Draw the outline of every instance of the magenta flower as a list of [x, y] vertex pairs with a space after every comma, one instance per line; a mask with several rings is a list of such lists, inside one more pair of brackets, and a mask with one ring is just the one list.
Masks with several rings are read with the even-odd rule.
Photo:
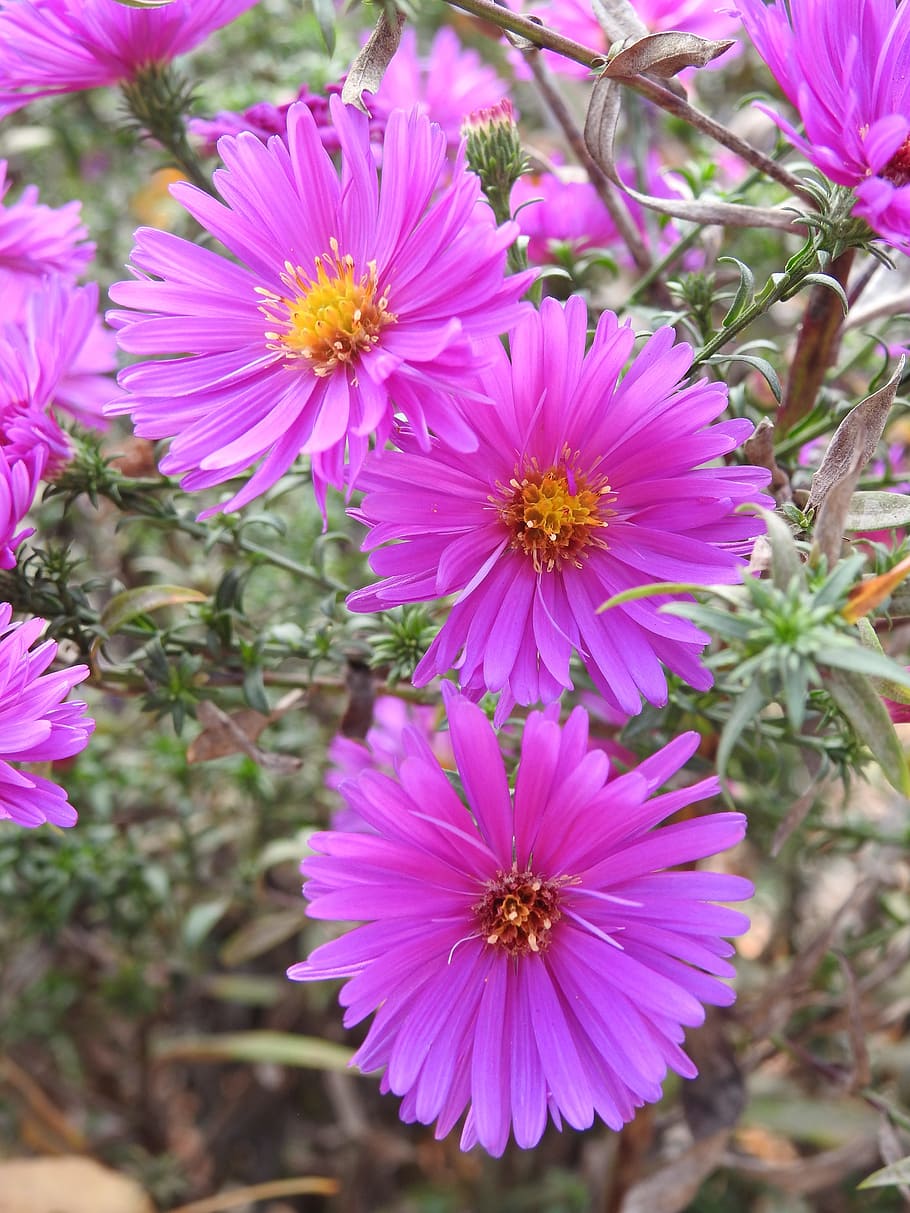
[[370, 770], [348, 785], [346, 792], [376, 833], [321, 833], [309, 839], [317, 854], [302, 863], [312, 918], [366, 923], [317, 949], [288, 973], [294, 980], [348, 979], [340, 995], [346, 1028], [377, 1012], [367, 1037], [352, 1061], [365, 1072], [383, 1068], [382, 1089], [403, 1096], [401, 1119], [435, 1125], [438, 1139], [448, 1134], [469, 1104], [460, 1144], [502, 1154], [511, 1128], [517, 1145], [530, 1149], [542, 1136], [548, 1117], [583, 1130], [597, 1117], [617, 1129], [644, 1103], [657, 1101], [668, 1069], [691, 1078], [697, 1071], [681, 1047], [685, 1029], [703, 1022], [703, 1004], [730, 1005], [735, 993], [718, 979], [733, 976], [726, 936], [742, 934], [749, 924], [744, 914], [710, 903], [748, 899], [753, 887], [740, 877], [696, 870], [667, 871], [668, 866], [705, 858], [736, 844], [744, 835], [745, 818], [726, 812], [654, 828], [678, 810], [716, 794], [716, 777], [658, 796], [652, 795], [693, 755], [699, 736], [686, 733], [632, 771], [607, 783], [608, 761], [600, 751], [587, 751], [587, 717], [578, 707], [562, 729], [546, 712], [529, 715], [513, 795], [494, 734], [482, 712], [446, 687], [452, 741], [467, 805], [461, 801], [419, 732], [411, 731], [396, 780]]
[[29, 829], [48, 822], [63, 827], [73, 825], [78, 818], [63, 789], [43, 776], [21, 770], [12, 763], [56, 761], [70, 757], [84, 749], [96, 724], [85, 715], [86, 703], [78, 701], [63, 702], [71, 689], [89, 675], [88, 666], [81, 665], [46, 674], [56, 655], [57, 643], [48, 639], [33, 648], [47, 624], [40, 618], [11, 624], [11, 606], [0, 602], [0, 819], [9, 819]]
[[[736, 37], [740, 30], [740, 23], [729, 11], [729, 6], [718, 0], [715, 4], [708, 0], [633, 0], [633, 6], [644, 25], [653, 33], [671, 30], [680, 30], [710, 39], [721, 40]], [[609, 48], [605, 34], [593, 10], [592, 0], [546, 0], [534, 10], [548, 26], [589, 48], [606, 56]], [[584, 66], [555, 54], [547, 54], [547, 62], [553, 69], [568, 75], [582, 77], [590, 74]], [[721, 56], [718, 66], [726, 64], [737, 51], [732, 47]]]
[[[236, 135], [248, 131], [265, 143], [273, 135], [287, 136], [288, 112], [293, 102], [277, 106], [268, 102], [259, 102], [241, 112], [221, 111], [211, 119], [191, 118], [188, 123], [189, 131], [201, 140], [205, 154], [213, 154], [218, 140], [224, 135]], [[314, 116], [324, 146], [332, 153], [340, 150], [338, 133], [331, 120], [329, 109], [329, 97], [341, 94], [342, 82], [328, 85], [324, 93], [311, 93], [306, 84], [301, 85], [296, 100], [304, 102]], [[374, 121], [371, 125], [371, 137], [379, 143], [382, 136], [382, 125]]]
[[343, 152], [341, 181], [308, 108], [298, 103], [289, 111], [288, 144], [277, 138], [264, 147], [253, 135], [222, 139], [218, 147], [227, 167], [214, 175], [226, 205], [187, 184], [171, 187], [175, 196], [242, 264], [167, 233], [140, 228], [133, 260], [138, 281], [115, 284], [110, 296], [129, 309], [111, 314], [124, 350], [155, 359], [130, 367], [119, 377], [130, 396], [111, 411], [132, 413], [137, 434], [150, 438], [175, 437], [161, 471], [182, 476], [189, 491], [221, 484], [262, 460], [253, 477], [220, 508], [238, 509], [274, 484], [302, 452], [311, 456], [314, 487], [322, 507], [327, 483], [341, 488], [358, 474], [372, 439], [381, 446], [391, 434], [395, 413], [406, 415], [429, 450], [429, 429], [464, 451], [477, 443], [462, 416], [462, 402], [473, 395], [474, 340], [501, 332], [517, 319], [530, 275], [504, 276], [506, 250], [518, 232], [513, 223], [497, 229], [489, 207], [481, 200], [479, 180], [459, 163], [450, 177], [444, 133], [424, 116], [394, 111], [387, 124], [381, 184], [370, 148], [368, 118], [332, 97], [332, 112]]
[[426, 55], [419, 54], [416, 34], [412, 28], [405, 28], [399, 47], [385, 73], [377, 92], [368, 99], [374, 120], [387, 121], [395, 108], [410, 109], [414, 106], [443, 128], [450, 148], [459, 146], [463, 121], [474, 111], [497, 105], [507, 95], [508, 86], [474, 50], [464, 48], [454, 31], [443, 25], [436, 34]]
[[14, 203], [5, 202], [11, 184], [7, 180], [7, 162], [0, 159], [0, 324], [15, 318], [27, 293], [46, 275], [57, 274], [73, 279], [83, 271], [94, 255], [95, 246], [87, 240], [88, 233], [80, 217], [81, 203], [76, 200], [56, 209], [39, 203], [37, 187], [31, 185], [26, 187]]
[[333, 738], [327, 751], [331, 767], [325, 778], [326, 786], [340, 793], [345, 805], [332, 815], [332, 827], [339, 830], [360, 830], [366, 828], [363, 820], [345, 796], [344, 787], [353, 778], [369, 769], [391, 774], [405, 755], [404, 742], [405, 734], [413, 728], [419, 731], [442, 766], [450, 768], [454, 765], [450, 734], [439, 727], [439, 711], [432, 705], [408, 704], [396, 696], [381, 696], [374, 702], [373, 722], [363, 742], [340, 735]]
[[761, 0], [737, 0], [741, 18], [755, 46], [802, 119], [806, 136], [801, 136], [787, 120], [766, 110], [792, 143], [835, 184], [854, 188], [857, 200], [853, 212], [889, 242], [910, 253], [910, 5], [894, 5], [893, 0], [789, 0], [790, 20], [783, 2], [767, 5]]
[[258, 0], [175, 0], [160, 8], [131, 8], [116, 0], [0, 0], [0, 118], [36, 99], [133, 80], [142, 69], [167, 62], [199, 45], [211, 32], [229, 23]]
[[98, 289], [96, 284], [73, 288], [61, 280], [46, 280], [29, 294], [21, 322], [0, 326], [0, 443], [9, 461], [26, 458], [43, 445], [47, 455], [41, 472], [52, 475], [70, 458], [70, 446], [56, 419], [55, 408], [63, 408], [87, 424], [104, 425], [104, 419], [97, 416], [100, 402], [108, 402], [116, 388], [106, 372], [113, 369], [111, 335], [103, 331], [97, 312]]
[[467, 455], [439, 444], [424, 453], [407, 434], [399, 437], [400, 450], [371, 456], [359, 482], [367, 495], [357, 515], [370, 529], [371, 566], [386, 579], [349, 597], [350, 608], [365, 612], [457, 594], [442, 630], [415, 671], [417, 686], [455, 667], [469, 697], [502, 691], [496, 719], [503, 721], [514, 703], [551, 702], [573, 684], [568, 662], [576, 649], [598, 690], [610, 705], [633, 715], [641, 709], [641, 696], [660, 705], [668, 698], [663, 664], [697, 689], [712, 685], [699, 656], [709, 638], [689, 622], [659, 612], [667, 597], [642, 599], [599, 616], [596, 609], [611, 595], [645, 583], [674, 579], [707, 584], [739, 581], [748, 544], [764, 527], [755, 517], [734, 513], [741, 503], [771, 504], [761, 493], [769, 474], [760, 468], [703, 466], [733, 451], [753, 430], [746, 419], [707, 425], [727, 407], [726, 386], [704, 380], [679, 388], [693, 352], [665, 327], [652, 336], [621, 376], [636, 339], [609, 311], [601, 316], [591, 349], [585, 354], [587, 315], [583, 300], [573, 296], [564, 309], [549, 299], [512, 334], [512, 364], [501, 350], [480, 382], [497, 407], [476, 407], [471, 414], [479, 449]]

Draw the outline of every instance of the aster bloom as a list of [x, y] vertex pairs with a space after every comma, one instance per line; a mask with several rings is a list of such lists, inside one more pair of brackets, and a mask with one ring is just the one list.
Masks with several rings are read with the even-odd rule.
[[452, 28], [444, 26], [436, 34], [425, 56], [419, 53], [416, 34], [412, 28], [405, 28], [398, 48], [384, 74], [378, 90], [368, 101], [375, 120], [387, 121], [394, 109], [415, 107], [443, 128], [450, 148], [458, 147], [463, 120], [473, 111], [498, 105], [508, 93], [508, 86], [474, 50], [464, 48]]
[[97, 312], [98, 290], [96, 283], [74, 288], [61, 280], [47, 280], [33, 290], [26, 302], [25, 314], [20, 323], [0, 325], [0, 444], [9, 462], [29, 459], [43, 446], [46, 456], [39, 474], [53, 475], [70, 457], [70, 445], [57, 420], [54, 407], [63, 407], [91, 425], [100, 399], [109, 400], [115, 388], [105, 371], [112, 369], [111, 336], [101, 331]]
[[[218, 139], [225, 135], [237, 135], [247, 130], [265, 143], [273, 135], [286, 136], [289, 111], [293, 102], [277, 106], [268, 102], [259, 102], [241, 112], [221, 111], [210, 119], [190, 118], [187, 125], [190, 133], [202, 140], [204, 153], [211, 154], [215, 152]], [[324, 93], [311, 93], [306, 84], [301, 85], [296, 100], [303, 102], [311, 111], [317, 124], [323, 144], [329, 152], [338, 152], [340, 148], [337, 131], [331, 121], [329, 110], [329, 98], [333, 95], [340, 95], [343, 85], [343, 81], [328, 85]], [[375, 121], [371, 127], [374, 140], [381, 140], [383, 126]]]
[[799, 151], [832, 181], [855, 190], [856, 201], [853, 212], [893, 245], [910, 252], [910, 5], [894, 5], [893, 0], [789, 0], [789, 14], [781, 1], [766, 6], [762, 0], [738, 0], [739, 14], [755, 46], [802, 119], [806, 136], [801, 136], [785, 118], [765, 110]]
[[84, 749], [95, 723], [85, 715], [86, 703], [64, 700], [72, 688], [88, 676], [88, 666], [80, 665], [50, 673], [46, 672], [56, 657], [57, 643], [49, 639], [36, 645], [47, 623], [39, 618], [11, 624], [11, 606], [0, 602], [0, 817], [30, 828], [46, 823], [71, 827], [78, 817], [62, 788], [42, 776], [21, 770], [12, 763], [56, 761], [70, 757]]
[[743, 573], [742, 554], [764, 526], [755, 517], [733, 513], [743, 502], [771, 503], [759, 492], [770, 476], [760, 468], [704, 466], [734, 450], [753, 430], [746, 419], [708, 425], [727, 406], [726, 386], [704, 380], [679, 388], [693, 354], [667, 327], [653, 334], [621, 377], [636, 337], [608, 311], [600, 317], [591, 350], [585, 353], [587, 311], [577, 295], [564, 308], [548, 298], [512, 334], [512, 362], [502, 350], [481, 383], [497, 408], [475, 408], [471, 415], [479, 448], [468, 456], [437, 443], [425, 454], [404, 434], [399, 450], [373, 455], [360, 478], [366, 496], [357, 516], [371, 529], [363, 547], [376, 549], [369, 562], [385, 580], [349, 596], [348, 605], [359, 612], [457, 594], [446, 621], [414, 674], [417, 686], [454, 667], [470, 697], [502, 691], [496, 719], [502, 722], [513, 704], [549, 703], [573, 685], [568, 662], [576, 649], [598, 690], [612, 707], [634, 714], [641, 710], [641, 696], [660, 705], [668, 698], [662, 662], [696, 689], [712, 685], [699, 656], [709, 638], [690, 623], [658, 611], [665, 598], [644, 598], [598, 616], [597, 609], [609, 596], [638, 585], [673, 579], [706, 584], [736, 582]]
[[13, 319], [20, 310], [20, 301], [40, 278], [53, 273], [74, 279], [84, 270], [94, 255], [95, 247], [87, 238], [88, 233], [80, 218], [81, 203], [76, 200], [56, 209], [38, 202], [38, 189], [32, 185], [26, 187], [14, 203], [5, 201], [11, 186], [7, 179], [7, 162], [0, 159], [0, 324]]
[[258, 0], [175, 0], [160, 8], [131, 8], [116, 0], [0, 0], [0, 118], [36, 99], [133, 80], [141, 70], [155, 64], [164, 64], [199, 45], [210, 33], [232, 21]]
[[693, 755], [699, 736], [685, 733], [631, 772], [606, 783], [609, 762], [601, 751], [587, 751], [587, 717], [578, 707], [561, 729], [551, 712], [530, 714], [512, 796], [495, 736], [482, 712], [449, 689], [445, 695], [453, 747], [467, 803], [461, 801], [418, 730], [409, 732], [396, 779], [368, 770], [345, 789], [375, 834], [323, 833], [309, 839], [316, 854], [302, 863], [311, 918], [365, 923], [319, 948], [288, 972], [294, 980], [348, 979], [340, 995], [346, 1028], [377, 1012], [354, 1063], [366, 1072], [383, 1068], [382, 1089], [403, 1096], [401, 1119], [435, 1125], [438, 1139], [448, 1134], [469, 1104], [460, 1144], [502, 1154], [510, 1131], [523, 1149], [537, 1144], [549, 1118], [583, 1130], [597, 1117], [617, 1129], [644, 1103], [657, 1101], [668, 1069], [691, 1078], [697, 1071], [681, 1047], [685, 1029], [703, 1022], [703, 1004], [730, 1005], [735, 993], [718, 979], [732, 976], [732, 947], [722, 936], [739, 935], [749, 926], [744, 914], [710, 903], [746, 899], [753, 887], [737, 875], [665, 869], [715, 854], [744, 837], [743, 815], [724, 812], [654, 829], [678, 810], [715, 794], [717, 778], [660, 795], [653, 794]]
[[522, 313], [518, 303], [532, 276], [504, 277], [506, 250], [517, 234], [516, 224], [496, 226], [476, 178], [458, 162], [450, 176], [444, 133], [423, 115], [394, 110], [387, 123], [381, 184], [371, 151], [368, 117], [332, 98], [330, 106], [342, 149], [341, 181], [309, 109], [299, 102], [289, 111], [287, 143], [275, 137], [265, 146], [252, 135], [221, 139], [218, 149], [227, 168], [214, 174], [225, 205], [189, 185], [173, 186], [173, 194], [242, 264], [167, 233], [140, 228], [132, 260], [138, 281], [115, 284], [110, 294], [125, 309], [109, 316], [124, 350], [156, 359], [131, 366], [119, 378], [129, 397], [111, 411], [131, 413], [139, 437], [175, 439], [160, 468], [192, 491], [219, 485], [263, 460], [249, 481], [220, 508], [237, 509], [273, 485], [301, 453], [309, 454], [316, 496], [324, 508], [325, 487], [354, 481], [372, 440], [386, 442], [396, 412], [406, 415], [428, 448], [428, 429], [463, 450], [477, 443], [461, 414], [462, 402], [473, 394], [474, 340], [500, 333]]
[[399, 759], [404, 756], [404, 735], [406, 729], [416, 729], [421, 733], [442, 766], [450, 768], [453, 764], [449, 732], [439, 729], [439, 713], [435, 706], [407, 703], [396, 696], [380, 696], [374, 703], [372, 724], [363, 742], [340, 735], [333, 738], [327, 751], [331, 767], [325, 778], [326, 786], [340, 793], [345, 805], [332, 816], [333, 828], [341, 830], [358, 830], [366, 828], [363, 821], [344, 795], [344, 786], [354, 777], [369, 769], [392, 773]]
[[[675, 30], [691, 33], [707, 39], [720, 40], [735, 37], [740, 31], [739, 20], [730, 15], [728, 6], [711, 0], [633, 0], [632, 5], [645, 26], [653, 33]], [[547, 0], [534, 10], [547, 25], [564, 35], [606, 56], [610, 48], [606, 36], [594, 12], [592, 0]], [[582, 77], [589, 75], [589, 68], [558, 55], [547, 54], [548, 64], [555, 70], [567, 75]], [[724, 65], [737, 50], [732, 47], [722, 55], [718, 66]]]

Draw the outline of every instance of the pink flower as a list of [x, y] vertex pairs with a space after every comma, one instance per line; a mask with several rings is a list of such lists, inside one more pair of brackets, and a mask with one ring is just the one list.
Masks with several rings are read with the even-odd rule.
[[341, 979], [346, 1028], [376, 1014], [353, 1062], [364, 1072], [383, 1069], [381, 1089], [402, 1096], [401, 1118], [435, 1126], [435, 1137], [445, 1137], [468, 1107], [460, 1144], [502, 1155], [511, 1132], [520, 1148], [536, 1146], [549, 1120], [584, 1130], [598, 1117], [616, 1130], [644, 1103], [657, 1101], [668, 1069], [692, 1078], [697, 1070], [682, 1048], [686, 1028], [703, 1022], [703, 1004], [730, 1005], [735, 993], [719, 979], [733, 976], [727, 937], [746, 931], [746, 916], [713, 902], [748, 899], [753, 887], [739, 876], [668, 868], [717, 854], [742, 839], [746, 821], [739, 813], [712, 814], [657, 828], [678, 810], [716, 794], [716, 778], [661, 795], [654, 794], [693, 755], [699, 736], [686, 733], [629, 773], [607, 782], [608, 762], [603, 752], [587, 750], [587, 717], [578, 707], [563, 727], [539, 712], [528, 716], [513, 793], [494, 734], [482, 712], [445, 687], [452, 743], [465, 800], [459, 798], [419, 730], [409, 730], [397, 779], [369, 770], [347, 785], [347, 794], [373, 833], [319, 833], [309, 840], [316, 854], [302, 863], [312, 918], [365, 924], [322, 946], [288, 972], [293, 980]]
[[513, 223], [497, 229], [476, 177], [459, 164], [450, 173], [444, 133], [424, 116], [395, 110], [388, 120], [380, 184], [371, 150], [368, 118], [331, 98], [332, 111], [342, 150], [341, 181], [309, 108], [298, 102], [289, 112], [288, 143], [274, 137], [266, 146], [250, 134], [221, 140], [218, 148], [227, 167], [214, 175], [225, 204], [186, 184], [174, 186], [171, 192], [231, 254], [231, 259], [167, 233], [140, 228], [132, 259], [137, 281], [115, 284], [111, 297], [127, 309], [110, 315], [124, 350], [149, 358], [120, 374], [129, 397], [111, 411], [132, 413], [138, 436], [174, 439], [161, 471], [181, 476], [188, 491], [219, 485], [258, 463], [256, 472], [221, 508], [238, 509], [274, 484], [302, 453], [310, 456], [314, 488], [322, 506], [327, 484], [340, 488], [355, 481], [372, 440], [382, 446], [404, 413], [428, 450], [430, 429], [462, 450], [477, 442], [462, 416], [462, 402], [472, 394], [476, 339], [500, 333], [520, 316], [519, 298], [529, 285], [529, 274], [504, 278], [506, 250], [518, 231]]
[[[651, 33], [672, 30], [680, 30], [714, 40], [721, 40], [736, 37], [740, 30], [740, 23], [720, 0], [715, 3], [710, 0], [633, 0], [633, 8]], [[606, 36], [594, 12], [591, 0], [546, 0], [534, 10], [547, 26], [593, 50], [606, 55], [609, 49]], [[547, 54], [547, 62], [553, 69], [568, 75], [583, 77], [589, 74], [587, 67], [555, 54]], [[735, 47], [721, 55], [719, 66], [728, 62]]]
[[622, 375], [636, 339], [609, 311], [601, 315], [590, 351], [585, 353], [587, 314], [583, 300], [573, 296], [564, 309], [549, 298], [511, 334], [512, 363], [500, 348], [480, 382], [497, 407], [476, 406], [470, 414], [479, 445], [469, 455], [437, 443], [424, 452], [407, 433], [398, 437], [400, 451], [375, 453], [359, 481], [367, 494], [357, 515], [370, 529], [363, 547], [374, 549], [370, 565], [385, 579], [348, 597], [350, 608], [362, 612], [457, 595], [444, 624], [414, 674], [418, 686], [454, 667], [468, 696], [501, 691], [496, 720], [502, 722], [514, 704], [549, 703], [574, 684], [569, 661], [574, 650], [609, 705], [635, 715], [642, 702], [666, 703], [665, 665], [697, 689], [712, 685], [699, 656], [709, 638], [690, 623], [659, 612], [666, 597], [646, 598], [598, 615], [599, 604], [618, 592], [655, 581], [678, 580], [707, 584], [739, 581], [750, 542], [764, 527], [755, 517], [734, 513], [742, 502], [770, 503], [760, 492], [770, 476], [763, 468], [714, 465], [751, 434], [752, 423], [739, 419], [708, 425], [727, 407], [726, 387], [705, 379], [680, 388], [693, 354], [667, 327], [650, 338]]
[[0, 159], [0, 325], [16, 318], [28, 293], [44, 275], [58, 274], [72, 280], [82, 273], [94, 255], [95, 246], [87, 240], [88, 233], [80, 217], [81, 203], [76, 201], [54, 208], [38, 203], [38, 189], [33, 184], [26, 187], [14, 203], [5, 202], [11, 184], [7, 180], [7, 162]]
[[49, 762], [71, 757], [85, 748], [95, 722], [85, 716], [86, 703], [78, 701], [63, 702], [71, 689], [88, 676], [88, 666], [80, 665], [50, 673], [46, 672], [57, 654], [57, 643], [49, 639], [34, 647], [46, 625], [41, 618], [11, 624], [11, 607], [0, 603], [0, 819], [9, 819], [28, 829], [46, 823], [71, 827], [78, 818], [63, 789], [43, 776], [20, 770], [18, 763]]
[[439, 729], [439, 711], [431, 705], [410, 705], [396, 696], [381, 696], [374, 702], [373, 723], [362, 742], [338, 734], [329, 745], [328, 756], [332, 767], [325, 779], [326, 786], [340, 793], [345, 806], [333, 814], [332, 823], [334, 830], [359, 830], [368, 828], [346, 796], [347, 783], [368, 769], [391, 774], [405, 756], [404, 740], [406, 732], [415, 729], [423, 736], [443, 767], [453, 767], [450, 734]]
[[865, 220], [881, 236], [905, 252], [910, 252], [910, 5], [894, 5], [893, 0], [789, 0], [789, 10], [780, 0], [767, 6], [762, 0], [738, 0], [739, 13], [755, 46], [804, 122], [805, 137], [781, 116], [765, 110], [796, 147], [833, 182], [855, 189], [856, 199], [853, 214]]
[[231, 22], [258, 0], [175, 0], [160, 8], [132, 8], [115, 0], [0, 0], [0, 118], [36, 99], [133, 80], [139, 71], [153, 64], [164, 64], [199, 45], [211, 32]]
[[386, 71], [377, 92], [368, 102], [375, 120], [387, 121], [395, 108], [410, 109], [414, 106], [443, 128], [450, 148], [459, 146], [463, 121], [474, 111], [497, 105], [507, 94], [508, 86], [489, 65], [483, 63], [476, 51], [464, 48], [451, 27], [443, 26], [436, 34], [426, 56], [419, 54], [414, 29], [405, 28], [400, 45]]
[[[203, 141], [203, 150], [208, 154], [214, 153], [217, 141], [224, 135], [236, 135], [248, 131], [265, 143], [273, 135], [279, 135], [286, 138], [289, 111], [293, 102], [277, 106], [263, 100], [241, 112], [220, 111], [212, 119], [190, 118], [188, 125], [190, 132]], [[329, 112], [329, 97], [340, 94], [343, 84], [339, 83], [328, 85], [324, 93], [311, 93], [306, 84], [301, 85], [296, 100], [304, 103], [314, 116], [324, 147], [331, 152], [340, 151], [339, 137]], [[374, 122], [371, 126], [372, 136], [381, 141], [382, 126]]]

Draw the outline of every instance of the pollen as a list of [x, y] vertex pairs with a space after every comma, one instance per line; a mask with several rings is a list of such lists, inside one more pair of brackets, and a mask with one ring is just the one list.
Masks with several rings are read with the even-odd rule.
[[896, 187], [901, 187], [910, 183], [910, 137], [908, 137], [882, 170], [880, 175], [888, 180]]
[[590, 545], [606, 546], [599, 532], [607, 526], [605, 505], [611, 494], [610, 486], [604, 481], [590, 487], [585, 479], [572, 473], [567, 465], [555, 466], [543, 471], [534, 464], [521, 476], [516, 475], [503, 490], [508, 500], [499, 503], [500, 517], [511, 533], [511, 547], [530, 556], [536, 572], [551, 571], [569, 562], [580, 567], [583, 553]]
[[494, 879], [488, 882], [483, 898], [471, 908], [479, 920], [479, 933], [488, 945], [501, 947], [513, 955], [532, 953], [539, 954], [548, 946], [552, 929], [561, 916], [558, 906], [562, 879], [546, 879], [528, 870], [520, 872], [514, 867], [510, 872], [499, 871]]
[[263, 301], [259, 307], [267, 321], [276, 327], [264, 333], [269, 347], [283, 354], [290, 360], [304, 359], [317, 376], [324, 377], [332, 374], [338, 367], [354, 363], [379, 345], [381, 330], [398, 318], [389, 311], [389, 286], [380, 291], [375, 261], [367, 263], [366, 271], [358, 275], [354, 260], [350, 255], [341, 255], [338, 240], [331, 238], [330, 252], [317, 257], [311, 273], [287, 261], [281, 278], [288, 294], [277, 294], [262, 288], [256, 288]]

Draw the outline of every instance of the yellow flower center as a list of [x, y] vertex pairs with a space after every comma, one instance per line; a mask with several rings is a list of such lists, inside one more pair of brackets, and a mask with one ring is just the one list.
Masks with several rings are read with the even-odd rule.
[[379, 342], [382, 328], [398, 318], [388, 310], [389, 286], [380, 292], [375, 261], [368, 263], [366, 272], [357, 277], [353, 257], [340, 254], [338, 240], [331, 238], [329, 253], [316, 257], [314, 273], [308, 276], [304, 269], [287, 262], [281, 278], [288, 290], [288, 295], [280, 295], [262, 288], [256, 288], [264, 301], [259, 308], [268, 321], [279, 327], [264, 334], [270, 347], [293, 359], [304, 358], [316, 375], [322, 377], [332, 374], [338, 366], [348, 364], [371, 351]]
[[584, 478], [573, 475], [563, 466], [541, 471], [533, 465], [521, 478], [514, 477], [506, 488], [507, 502], [499, 505], [500, 517], [511, 532], [511, 547], [530, 556], [537, 572], [550, 571], [570, 561], [580, 568], [580, 556], [590, 544], [606, 545], [596, 531], [607, 527], [605, 501], [611, 487], [605, 482], [590, 488]]
[[494, 879], [488, 882], [482, 899], [472, 907], [479, 922], [480, 934], [487, 944], [501, 946], [512, 954], [540, 953], [548, 945], [550, 931], [561, 916], [559, 909], [559, 890], [565, 879], [547, 880], [528, 870], [519, 873], [514, 867], [510, 872], [499, 871]]

